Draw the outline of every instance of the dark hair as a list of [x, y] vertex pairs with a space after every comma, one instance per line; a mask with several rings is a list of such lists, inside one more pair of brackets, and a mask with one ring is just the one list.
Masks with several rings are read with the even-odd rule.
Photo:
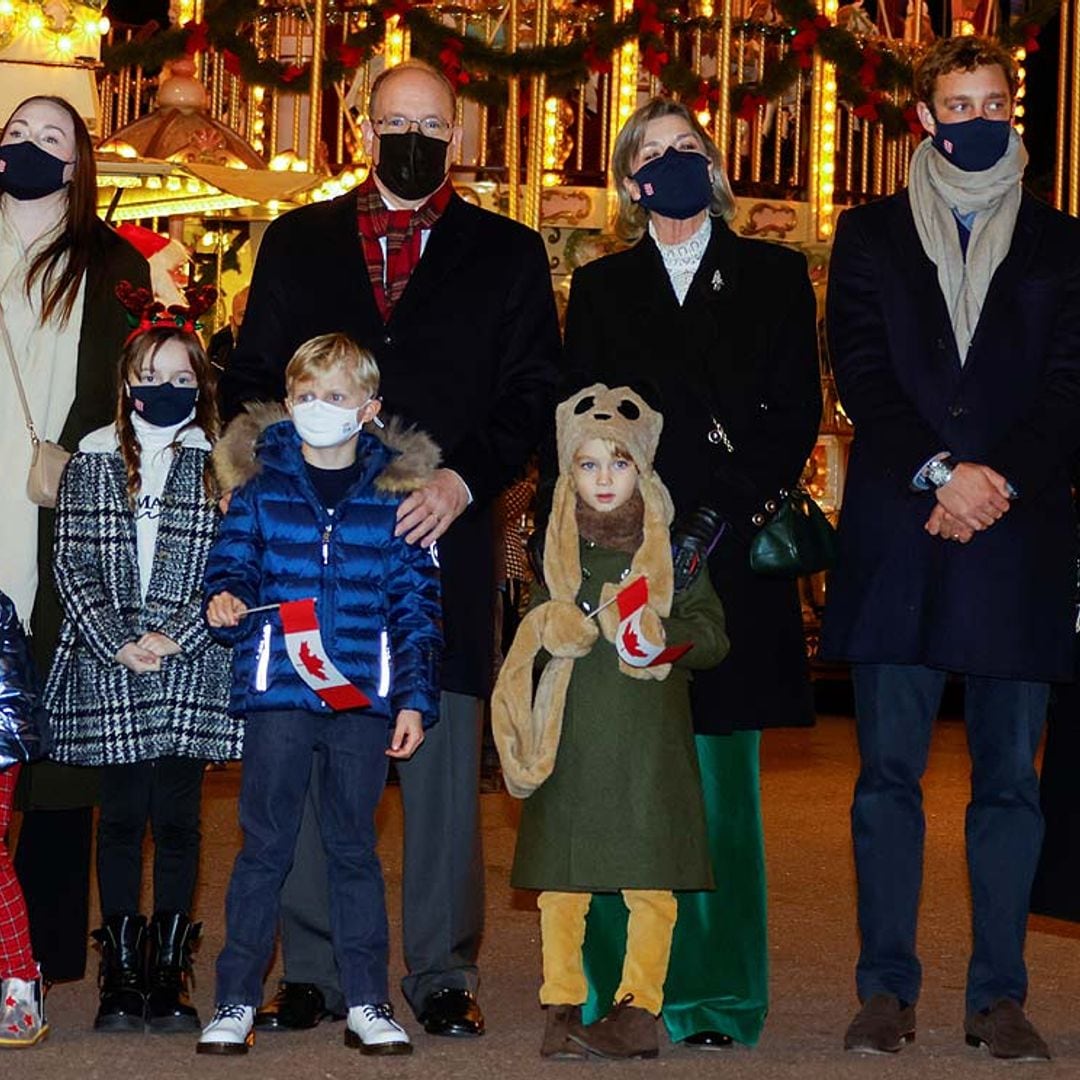
[[76, 154], [73, 176], [68, 188], [67, 208], [62, 229], [59, 234], [32, 262], [26, 276], [27, 297], [33, 302], [32, 289], [37, 280], [41, 282], [42, 307], [39, 318], [42, 325], [58, 312], [65, 323], [69, 319], [82, 281], [97, 246], [95, 242], [98, 228], [96, 170], [92, 142], [85, 123], [75, 108], [63, 98], [50, 95], [36, 95], [22, 101], [12, 112], [0, 133], [0, 139], [5, 134], [13, 116], [26, 105], [38, 101], [48, 102], [63, 110], [72, 119]]
[[1015, 99], [1019, 83], [1017, 64], [1010, 52], [995, 39], [973, 35], [936, 39], [919, 60], [914, 69], [914, 87], [916, 100], [924, 102], [933, 113], [933, 96], [938, 78], [956, 71], [973, 71], [979, 67], [996, 65], [1000, 67], [1008, 83], [1010, 98]]
[[[194, 418], [184, 430], [194, 426], [202, 429], [211, 443], [217, 439], [219, 424], [216, 402], [216, 381], [212, 365], [198, 336], [173, 325], [156, 325], [129, 338], [120, 355], [116, 419], [118, 441], [127, 474], [126, 490], [132, 506], [141, 487], [140, 462], [140, 446], [131, 421], [132, 401], [128, 389], [130, 376], [137, 374], [149, 359], [150, 364], [166, 341], [178, 340], [184, 345], [195, 376], [198, 393]], [[208, 463], [203, 482], [207, 497], [212, 500], [217, 497], [217, 489]]]

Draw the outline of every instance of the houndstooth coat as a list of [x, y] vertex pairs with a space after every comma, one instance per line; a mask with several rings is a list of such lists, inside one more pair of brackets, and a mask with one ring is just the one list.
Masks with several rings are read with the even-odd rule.
[[[230, 667], [229, 650], [213, 642], [201, 613], [202, 581], [207, 555], [217, 530], [218, 512], [205, 495], [202, 478], [209, 451], [185, 445], [176, 451], [165, 486], [153, 568], [145, 602], [141, 598], [134, 518], [127, 499], [125, 466], [118, 451], [75, 454], [65, 470], [58, 498], [54, 570], [65, 616], [44, 699], [52, 715], [55, 743], [52, 757], [69, 764], [88, 765], [135, 763], [168, 755], [216, 760], [240, 757], [243, 722], [227, 714]], [[113, 659], [121, 647], [150, 631], [159, 631], [180, 644], [181, 653], [164, 658], [160, 672], [136, 674]]]

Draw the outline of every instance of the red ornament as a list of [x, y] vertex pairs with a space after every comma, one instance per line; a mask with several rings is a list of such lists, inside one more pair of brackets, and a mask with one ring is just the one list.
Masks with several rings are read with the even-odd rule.
[[342, 43], [337, 46], [336, 54], [338, 59], [346, 68], [351, 70], [360, 66], [363, 62], [365, 58], [365, 50], [359, 47], [349, 45]]
[[856, 117], [860, 118], [872, 123], [880, 120], [879, 105], [883, 99], [883, 95], [879, 91], [871, 90], [864, 102], [854, 108], [853, 112]]
[[198, 22], [190, 21], [182, 27], [189, 32], [185, 42], [185, 54], [193, 56], [200, 52], [206, 51], [209, 47], [209, 25], [206, 21]]
[[910, 132], [916, 139], [921, 139], [926, 133], [919, 118], [917, 110], [913, 104], [903, 110], [903, 118], [907, 124]]
[[291, 83], [304, 74], [307, 70], [307, 65], [300, 66], [293, 63], [285, 68], [281, 76], [283, 81], [287, 84]]
[[1040, 47], [1037, 37], [1041, 30], [1041, 26], [1035, 22], [1027, 25], [1024, 29], [1025, 38], [1024, 47], [1027, 52], [1031, 53], [1039, 51]]
[[650, 42], [645, 48], [641, 62], [643, 67], [653, 76], [660, 77], [663, 68], [669, 63], [669, 53], [664, 49], [658, 49]]
[[240, 77], [242, 73], [240, 59], [233, 51], [225, 49], [223, 52], [224, 65], [227, 72], [233, 76]]
[[858, 80], [865, 89], [872, 90], [878, 85], [878, 70], [884, 60], [881, 53], [869, 46], [863, 51], [862, 64], [858, 73]]
[[658, 5], [652, 0], [634, 0], [634, 11], [638, 16], [638, 33], [641, 38], [652, 36], [661, 37], [663, 32], [663, 26], [658, 17]]
[[752, 121], [756, 115], [758, 108], [767, 104], [768, 100], [767, 96], [756, 94], [752, 92], [747, 92], [743, 97], [735, 113], [739, 119], [748, 123]]
[[582, 57], [583, 61], [590, 72], [599, 73], [611, 73], [612, 69], [612, 61], [610, 55], [602, 54], [597, 51], [594, 44], [590, 42], [587, 46]]
[[791, 45], [792, 51], [796, 53], [798, 63], [801, 68], [807, 69], [812, 66], [813, 58], [813, 53], [822, 32], [830, 28], [831, 24], [825, 15], [818, 15], [814, 19], [804, 18], [797, 25], [797, 31], [792, 40]]

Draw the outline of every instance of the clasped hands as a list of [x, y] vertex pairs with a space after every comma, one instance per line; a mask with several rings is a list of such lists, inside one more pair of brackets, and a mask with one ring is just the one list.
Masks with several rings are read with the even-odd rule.
[[148, 632], [135, 641], [125, 643], [113, 658], [118, 662], [136, 674], [155, 672], [161, 670], [161, 661], [164, 657], [177, 654], [181, 651], [180, 646], [172, 639], [160, 632]]
[[930, 535], [963, 543], [969, 542], [976, 532], [983, 531], [996, 523], [1010, 508], [1010, 488], [1006, 479], [989, 466], [968, 462], [960, 462], [954, 467], [951, 479], [936, 490], [937, 503], [924, 527]]

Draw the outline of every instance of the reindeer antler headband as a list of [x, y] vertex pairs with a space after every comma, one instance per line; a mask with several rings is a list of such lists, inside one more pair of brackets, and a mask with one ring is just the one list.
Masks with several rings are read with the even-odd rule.
[[197, 320], [215, 304], [218, 293], [217, 288], [211, 285], [187, 287], [184, 292], [188, 305], [171, 305], [167, 307], [155, 299], [148, 288], [134, 286], [130, 281], [121, 281], [116, 285], [115, 294], [126, 310], [128, 322], [132, 329], [124, 345], [142, 333], [158, 325], [173, 326], [185, 333], [194, 333], [203, 328], [203, 324]]

